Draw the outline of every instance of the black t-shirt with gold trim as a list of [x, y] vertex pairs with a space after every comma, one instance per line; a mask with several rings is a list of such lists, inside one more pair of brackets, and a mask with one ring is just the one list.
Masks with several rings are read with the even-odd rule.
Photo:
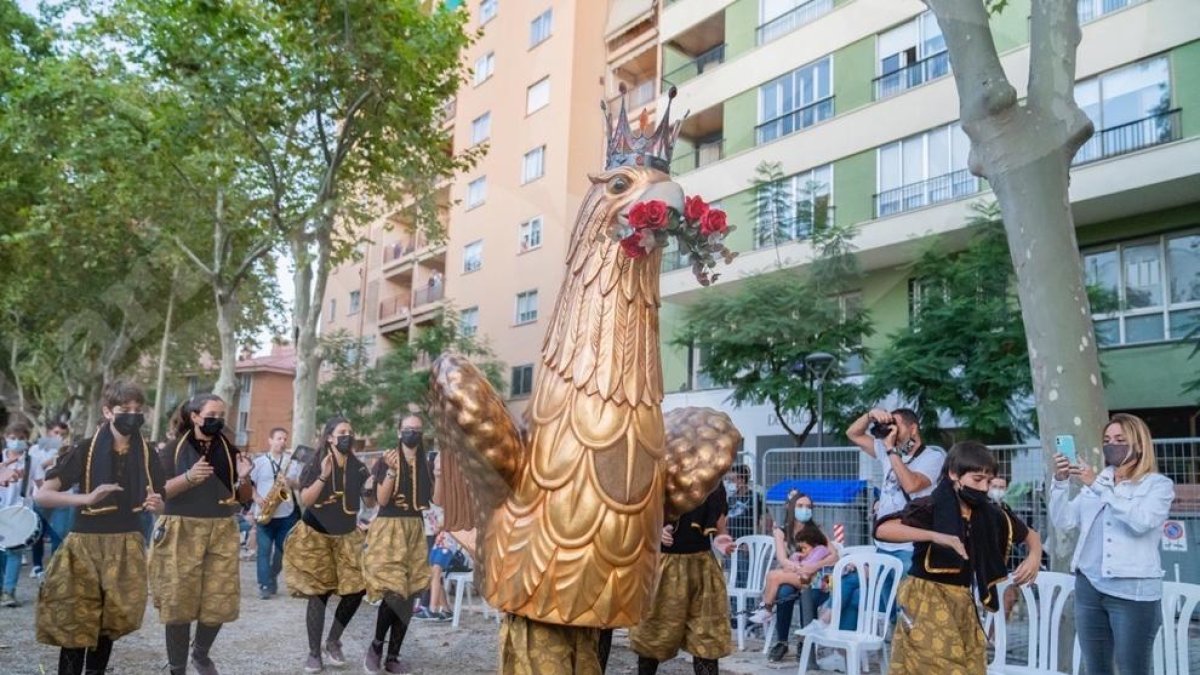
[[716, 534], [718, 521], [727, 513], [728, 507], [726, 492], [723, 485], [719, 484], [701, 505], [679, 518], [677, 522], [665, 524], [674, 525], [672, 546], [663, 545], [661, 549], [663, 553], [680, 554], [689, 554], [707, 551], [711, 548], [710, 537]]
[[[96, 534], [111, 534], [142, 531], [142, 512], [133, 510], [141, 508], [141, 500], [137, 500], [131, 491], [122, 490], [107, 497], [103, 504], [117, 506], [115, 510], [89, 515], [84, 508], [76, 508], [73, 532]], [[62, 492], [76, 487], [83, 493], [87, 460], [91, 439], [82, 439], [59, 457], [55, 465], [46, 472], [45, 480], [58, 479]], [[112, 481], [120, 485], [128, 484], [130, 473], [141, 466], [131, 452], [112, 454]], [[151, 488], [160, 495], [164, 494], [166, 478], [153, 450], [149, 450], [146, 458]]]
[[[369, 477], [369, 471], [358, 458], [350, 455], [342, 468], [335, 463], [331, 477], [325, 481], [316, 502], [304, 511], [303, 522], [321, 533], [335, 536], [352, 533], [357, 526], [357, 515], [360, 508], [359, 498], [362, 494], [364, 485]], [[300, 476], [300, 486], [302, 491], [312, 485], [321, 476], [323, 452], [307, 464]]]
[[[401, 449], [401, 459], [397, 473], [396, 484], [391, 501], [379, 504], [378, 517], [421, 517], [423, 511], [428, 509], [432, 492], [432, 483], [428, 464], [425, 454], [421, 449], [417, 451], [414, 464], [408, 463]], [[374, 465], [372, 473], [376, 487], [384, 482], [388, 468], [382, 457]]]

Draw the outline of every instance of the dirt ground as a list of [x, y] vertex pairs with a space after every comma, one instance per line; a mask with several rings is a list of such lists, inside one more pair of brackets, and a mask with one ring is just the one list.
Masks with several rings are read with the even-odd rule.
[[[212, 656], [223, 675], [290, 675], [301, 672], [307, 650], [304, 623], [304, 600], [281, 596], [264, 601], [257, 598], [254, 561], [242, 562], [242, 600], [240, 620], [224, 627], [216, 642]], [[416, 673], [466, 675], [495, 673], [498, 625], [494, 617], [485, 619], [477, 609], [464, 610], [461, 626], [455, 629], [448, 623], [414, 621], [401, 655]], [[0, 673], [7, 675], [39, 675], [56, 673], [58, 650], [36, 643], [33, 629], [36, 582], [29, 578], [26, 566], [16, 593], [23, 606], [13, 609], [0, 607]], [[142, 630], [117, 641], [108, 671], [111, 675], [163, 675], [166, 662], [163, 632], [154, 609], [148, 606]], [[327, 667], [327, 672], [362, 672], [360, 661], [372, 632], [376, 608], [364, 604], [346, 631], [343, 642], [349, 664], [341, 671]], [[728, 670], [723, 659], [722, 673], [795, 672], [796, 661], [788, 659], [768, 670], [761, 654], [746, 652], [731, 657]], [[623, 675], [636, 673], [635, 658], [623, 631], [617, 631], [608, 672]], [[678, 658], [659, 667], [662, 675], [682, 675], [692, 673], [690, 661]], [[332, 621], [332, 602], [327, 621]]]

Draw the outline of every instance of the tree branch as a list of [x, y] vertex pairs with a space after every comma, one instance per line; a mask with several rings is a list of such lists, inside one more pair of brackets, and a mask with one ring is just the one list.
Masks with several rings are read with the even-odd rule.
[[230, 289], [236, 289], [246, 275], [248, 274], [254, 263], [260, 259], [272, 250], [274, 242], [270, 240], [265, 240], [261, 242], [244, 257], [235, 273], [229, 283]]
[[[989, 23], [988, 13], [983, 0], [924, 0], [925, 4], [934, 12], [947, 46], [960, 103], [961, 117], [964, 125], [996, 115], [1017, 105], [1016, 91], [1006, 77], [997, 52]], [[1053, 0], [1065, 5], [1067, 0]]]
[[172, 235], [173, 239], [176, 244], [185, 255], [187, 257], [208, 277], [210, 281], [214, 279], [216, 275], [191, 249], [178, 235]]

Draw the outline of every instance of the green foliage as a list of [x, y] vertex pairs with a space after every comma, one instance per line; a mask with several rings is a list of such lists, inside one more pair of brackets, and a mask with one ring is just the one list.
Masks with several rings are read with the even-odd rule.
[[318, 386], [317, 421], [341, 414], [351, 420], [359, 434], [375, 438], [378, 445], [393, 441], [398, 414], [413, 403], [424, 409], [429, 393], [429, 368], [433, 360], [444, 352], [455, 352], [469, 357], [486, 375], [496, 389], [503, 392], [504, 364], [496, 360], [490, 349], [474, 337], [461, 334], [457, 315], [448, 309], [437, 323], [418, 330], [413, 340], [392, 344], [389, 352], [370, 365], [363, 343], [342, 333], [326, 338], [322, 346], [325, 364], [331, 374]]
[[865, 389], [870, 398], [880, 399], [893, 392], [913, 404], [929, 437], [938, 429], [939, 415], [949, 414], [959, 422], [968, 436], [991, 442], [1013, 440], [1014, 432], [1030, 428], [1030, 411], [1020, 404], [1031, 396], [1031, 382], [1025, 335], [1019, 307], [1012, 291], [1015, 277], [997, 204], [973, 204], [974, 215], [967, 224], [973, 236], [965, 251], [950, 253], [934, 248], [926, 251], [913, 265], [912, 275], [918, 282], [920, 293], [912, 299], [913, 311], [909, 325], [891, 336], [890, 344], [873, 359]]
[[[747, 278], [732, 290], [718, 289], [707, 293], [686, 310], [684, 323], [673, 343], [684, 346], [703, 345], [706, 354], [702, 370], [718, 383], [732, 387], [732, 400], [737, 404], [770, 404], [797, 445], [802, 445], [815, 427], [818, 404], [817, 377], [803, 365], [805, 357], [815, 352], [826, 352], [839, 357], [825, 379], [824, 404], [827, 446], [830, 431], [841, 428], [859, 405], [858, 387], [844, 379], [848, 365], [867, 357], [862, 342], [872, 329], [858, 296], [846, 295], [861, 279], [850, 242], [854, 232], [831, 226], [813, 232], [813, 241], [818, 257], [803, 274], [788, 269]], [[793, 419], [805, 415], [804, 427], [793, 429]]]

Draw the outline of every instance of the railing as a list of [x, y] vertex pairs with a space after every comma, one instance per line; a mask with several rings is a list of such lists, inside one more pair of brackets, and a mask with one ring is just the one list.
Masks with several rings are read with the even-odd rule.
[[448, 123], [454, 120], [457, 108], [457, 101], [456, 96], [447, 100], [442, 104], [440, 112], [440, 118], [443, 123]]
[[1092, 21], [1119, 9], [1139, 4], [1146, 0], [1102, 0], [1098, 12], [1095, 0], [1078, 0], [1077, 7], [1079, 23], [1082, 24]]
[[757, 27], [756, 35], [757, 44], [762, 45], [772, 41], [803, 26], [832, 11], [833, 7], [833, 0], [811, 0]]
[[1102, 130], [1092, 136], [1080, 149], [1073, 160], [1073, 165], [1078, 165], [1124, 154], [1148, 147], [1179, 140], [1182, 136], [1181, 109], [1175, 109], [1128, 123]]
[[416, 247], [415, 241], [410, 241], [406, 243], [396, 242], [383, 248], [383, 260], [384, 264], [400, 259], [412, 253]]
[[830, 118], [834, 116], [834, 97], [830, 96], [764, 122], [756, 126], [756, 144], [760, 145], [777, 139], [803, 129]]
[[809, 238], [813, 231], [825, 228], [834, 221], [835, 208], [832, 204], [823, 208], [818, 207], [814, 209], [805, 205], [798, 205], [798, 212], [797, 217], [778, 223], [775, 227], [755, 226], [754, 245], [756, 249]]
[[906, 185], [874, 195], [874, 207], [875, 217], [881, 217], [915, 209], [932, 204], [965, 197], [978, 193], [983, 189], [984, 181], [965, 169], [956, 171], [920, 182]]
[[930, 81], [950, 74], [950, 63], [947, 50], [932, 55], [901, 68], [873, 79], [873, 87], [875, 100], [895, 95]]
[[397, 319], [403, 320], [409, 318], [409, 311], [410, 297], [407, 295], [398, 295], [384, 300], [380, 302], [378, 319], [380, 323]]
[[624, 100], [625, 106], [628, 109], [638, 108], [653, 101], [657, 93], [655, 80], [646, 80], [626, 89], [625, 94], [619, 94], [609, 99], [610, 105], [614, 105], [618, 102]]
[[417, 307], [436, 302], [444, 298], [445, 292], [444, 284], [440, 283], [439, 284], [419, 289], [414, 293], [414, 299], [413, 306]]
[[726, 45], [722, 43], [697, 56], [692, 60], [664, 75], [662, 79], [664, 89], [681, 84], [701, 74], [707, 69], [724, 62]]
[[682, 251], [677, 249], [664, 252], [662, 259], [661, 270], [664, 273], [691, 266], [690, 258]]
[[725, 139], [698, 144], [694, 150], [675, 157], [672, 162], [672, 173], [679, 175], [697, 169], [720, 160], [724, 158]]
[[478, 257], [473, 257], [471, 258], [466, 258], [463, 265], [464, 273], [467, 273], [477, 271], [482, 268], [482, 259]]

